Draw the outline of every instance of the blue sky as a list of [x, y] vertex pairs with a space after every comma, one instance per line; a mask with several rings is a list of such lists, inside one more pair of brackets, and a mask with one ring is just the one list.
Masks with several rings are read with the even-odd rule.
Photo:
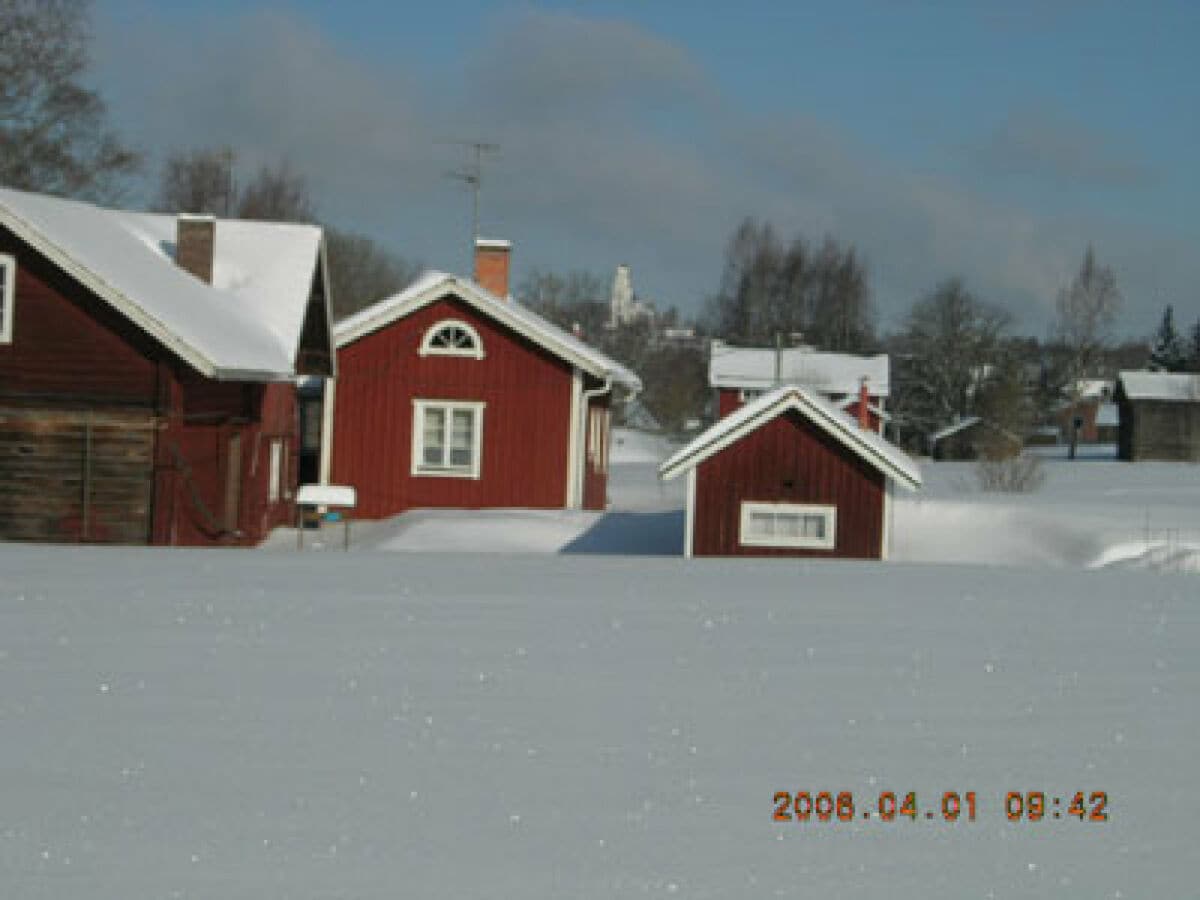
[[247, 177], [259, 163], [286, 156], [309, 177], [319, 211], [331, 224], [357, 229], [430, 266], [462, 271], [466, 265], [470, 199], [443, 174], [463, 161], [451, 139], [482, 137], [503, 145], [488, 170], [483, 205], [484, 232], [513, 239], [518, 278], [530, 269], [588, 269], [607, 276], [618, 262], [630, 263], [639, 293], [693, 312], [717, 286], [725, 241], [745, 214], [772, 220], [783, 233], [853, 242], [866, 257], [882, 324], [897, 327], [914, 299], [946, 277], [961, 276], [980, 296], [1011, 308], [1022, 331], [1045, 334], [1057, 289], [1071, 277], [1089, 241], [1116, 272], [1126, 299], [1121, 332], [1149, 334], [1168, 301], [1185, 324], [1200, 316], [1199, 185], [1193, 160], [1200, 141], [1199, 6], [1180, 3], [1125, 4], [1066, 0], [1020, 3], [839, 2], [726, 4], [712, 11], [694, 3], [271, 3], [175, 4], [96, 0], [96, 78], [122, 131], [156, 162], [167, 149], [231, 143]]

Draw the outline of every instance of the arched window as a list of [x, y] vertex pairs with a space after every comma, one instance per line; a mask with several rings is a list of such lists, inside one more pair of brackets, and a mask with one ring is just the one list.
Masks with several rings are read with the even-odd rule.
[[469, 323], [459, 320], [443, 320], [430, 328], [424, 336], [420, 350], [420, 355], [438, 355], [467, 357], [482, 359], [484, 355], [483, 345], [478, 333]]

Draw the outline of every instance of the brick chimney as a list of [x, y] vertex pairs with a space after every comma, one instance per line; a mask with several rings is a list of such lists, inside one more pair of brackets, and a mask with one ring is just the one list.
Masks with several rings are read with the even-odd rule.
[[503, 300], [507, 301], [511, 299], [509, 284], [511, 249], [511, 242], [506, 240], [476, 239], [475, 244], [474, 271], [474, 280], [486, 290]]
[[208, 284], [212, 284], [215, 244], [216, 218], [210, 215], [179, 214], [177, 220], [176, 259], [177, 265]]
[[869, 409], [870, 397], [868, 389], [868, 377], [863, 377], [860, 382], [858, 409], [858, 423], [861, 429], [871, 430]]

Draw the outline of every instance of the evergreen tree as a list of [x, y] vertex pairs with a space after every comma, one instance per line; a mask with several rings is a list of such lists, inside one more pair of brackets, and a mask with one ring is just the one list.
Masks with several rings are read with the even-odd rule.
[[1173, 307], [1169, 303], [1165, 309], [1161, 323], [1156, 333], [1150, 360], [1151, 367], [1157, 371], [1176, 372], [1184, 369], [1188, 361], [1188, 353], [1183, 340], [1176, 329], [1173, 318]]
[[1198, 320], [1192, 327], [1188, 349], [1187, 370], [1191, 372], [1195, 372], [1200, 373], [1200, 320]]

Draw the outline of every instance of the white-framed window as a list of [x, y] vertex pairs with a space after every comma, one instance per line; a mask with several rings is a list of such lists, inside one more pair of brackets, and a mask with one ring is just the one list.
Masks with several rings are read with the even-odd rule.
[[739, 398], [742, 403], [747, 403], [758, 398], [763, 395], [764, 391], [763, 389], [741, 389], [739, 392]]
[[485, 403], [468, 401], [414, 400], [412, 471], [413, 476], [429, 476], [479, 478]]
[[271, 440], [269, 447], [268, 499], [272, 503], [277, 502], [283, 494], [283, 439], [276, 438]]
[[827, 505], [751, 502], [742, 502], [741, 507], [739, 541], [743, 546], [815, 549], [834, 549], [836, 534], [836, 507]]
[[484, 357], [483, 343], [476, 329], [465, 321], [452, 319], [440, 321], [427, 330], [423, 338], [419, 353], [421, 356], [434, 355], [464, 357], [479, 359]]
[[16, 260], [12, 255], [0, 254], [0, 344], [7, 344], [13, 341], [13, 322], [14, 316], [16, 271]]

